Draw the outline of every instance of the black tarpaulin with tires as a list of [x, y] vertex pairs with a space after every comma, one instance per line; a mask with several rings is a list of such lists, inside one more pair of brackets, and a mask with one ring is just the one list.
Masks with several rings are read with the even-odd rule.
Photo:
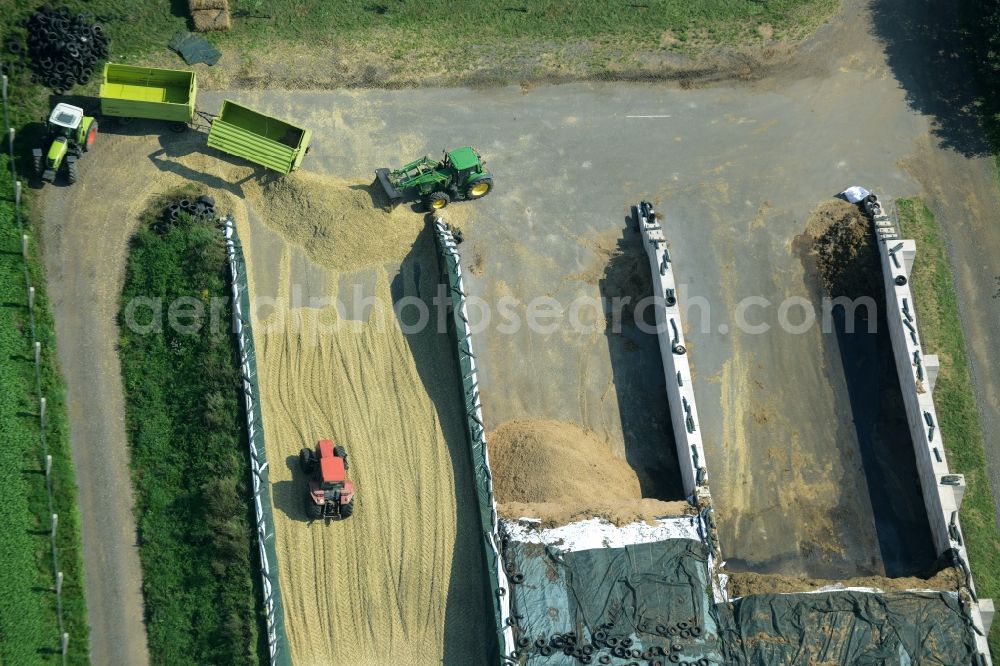
[[[696, 663], [722, 664], [714, 606], [709, 591], [708, 548], [701, 542], [688, 539], [671, 539], [657, 542], [565, 552], [555, 546], [509, 541], [504, 552], [507, 569], [524, 575], [524, 581], [511, 587], [515, 632], [521, 644], [514, 658], [520, 663], [562, 665], [586, 663], [602, 664], [605, 656], [614, 664], [634, 662]], [[569, 642], [558, 638], [575, 631], [575, 650], [590, 648], [589, 660], [580, 660], [581, 655], [565, 654]], [[676, 655], [677, 662], [670, 661], [670, 654]]]
[[975, 645], [968, 622], [955, 593], [929, 592], [871, 593], [846, 590], [820, 593], [752, 595], [718, 606], [727, 663], [736, 666], [769, 666], [807, 664], [850, 666], [954, 666], [974, 663]]

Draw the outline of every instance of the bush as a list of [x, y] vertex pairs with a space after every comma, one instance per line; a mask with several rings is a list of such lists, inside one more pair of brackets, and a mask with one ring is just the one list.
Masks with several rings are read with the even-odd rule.
[[[220, 231], [208, 223], [183, 216], [176, 225], [154, 231], [146, 225], [132, 240], [123, 295], [121, 354], [138, 521], [151, 659], [156, 663], [257, 664], [261, 619], [254, 588], [257, 552], [251, 516], [250, 470], [233, 337], [228, 327], [230, 319], [225, 249]], [[175, 330], [166, 319], [172, 303], [183, 296], [202, 305], [204, 314], [199, 323], [184, 317], [179, 322], [197, 331]], [[136, 298], [160, 299], [163, 317], [135, 317], [141, 327], [129, 327], [128, 304]], [[210, 322], [212, 299], [226, 304]], [[147, 218], [147, 223], [163, 208], [157, 201]]]

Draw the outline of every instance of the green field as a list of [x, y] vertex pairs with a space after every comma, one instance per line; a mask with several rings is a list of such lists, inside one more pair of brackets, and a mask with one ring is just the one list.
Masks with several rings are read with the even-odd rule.
[[[916, 239], [917, 253], [912, 274], [913, 293], [925, 348], [939, 355], [941, 364], [934, 392], [934, 400], [951, 471], [965, 474], [967, 487], [960, 513], [961, 522], [978, 596], [1000, 598], [1000, 539], [986, 470], [982, 435], [968, 368], [953, 282], [944, 253], [940, 230], [934, 216], [920, 199], [905, 199], [897, 201], [902, 237]], [[992, 653], [1000, 656], [1000, 622], [994, 622], [989, 638]]]
[[[235, 67], [245, 66], [247, 77], [259, 76], [261, 66], [304, 88], [310, 81], [348, 81], [361, 85], [406, 85], [423, 81], [490, 80], [508, 75], [513, 81], [552, 76], [628, 76], [640, 72], [656, 75], [658, 54], [704, 52], [719, 45], [744, 49], [762, 46], [769, 40], [796, 39], [809, 33], [838, 9], [838, 0], [769, 0], [763, 3], [744, 0], [643, 0], [628, 3], [603, 0], [506, 0], [486, 4], [448, 0], [290, 0], [282, 3], [259, 0], [230, 0], [235, 20], [232, 31], [208, 36], [224, 50], [239, 53]], [[167, 53], [164, 46], [175, 31], [190, 27], [183, 3], [140, 0], [70, 0], [62, 4], [104, 17], [111, 32], [113, 53], [129, 62]], [[27, 12], [17, 0], [0, 0], [0, 13], [10, 25]], [[301, 62], [304, 44], [320, 58], [311, 64]], [[288, 68], [285, 62], [295, 57], [301, 68]]]
[[[186, 220], [160, 234], [144, 226], [132, 240], [123, 295], [123, 313], [133, 298], [161, 298], [164, 306], [183, 296], [205, 304], [206, 322], [196, 330], [174, 328], [165, 317], [161, 328], [146, 330], [153, 317], [148, 309], [137, 310], [134, 328], [123, 314], [120, 352], [126, 400], [126, 423], [130, 443], [150, 652], [154, 664], [257, 664], [261, 637], [256, 580], [257, 545], [251, 515], [249, 458], [230, 321], [225, 251], [220, 230], [212, 224]], [[210, 302], [214, 297], [219, 306], [215, 325], [209, 325]]]
[[[32, 344], [20, 238], [14, 217], [13, 194], [6, 155], [0, 155], [0, 344], [0, 432], [0, 512], [5, 529], [0, 552], [0, 664], [61, 663], [52, 556], [48, 530], [50, 525], [38, 415]], [[53, 460], [54, 511], [59, 515], [58, 544], [64, 580], [62, 591], [66, 630], [70, 635], [69, 664], [88, 664], [88, 635], [75, 488], [61, 381], [56, 367], [53, 328], [44, 293], [41, 264], [32, 239], [31, 280], [36, 287], [36, 325], [43, 352], [42, 387], [47, 399], [47, 441]]]

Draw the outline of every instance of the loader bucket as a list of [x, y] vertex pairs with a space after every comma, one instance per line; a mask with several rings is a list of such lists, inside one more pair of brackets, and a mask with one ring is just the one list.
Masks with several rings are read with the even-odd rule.
[[376, 179], [373, 185], [376, 191], [380, 191], [384, 194], [385, 208], [387, 212], [391, 212], [394, 208], [402, 202], [403, 196], [392, 183], [389, 177], [389, 169], [385, 168], [376, 169]]

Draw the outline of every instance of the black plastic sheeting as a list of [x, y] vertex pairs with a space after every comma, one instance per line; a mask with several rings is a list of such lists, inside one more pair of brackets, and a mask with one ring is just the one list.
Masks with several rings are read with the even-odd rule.
[[[671, 653], [684, 663], [724, 664], [718, 644], [715, 608], [711, 600], [708, 573], [708, 549], [702, 542], [686, 539], [673, 539], [658, 542], [580, 551], [563, 552], [556, 547], [518, 542], [508, 543], [504, 553], [509, 576], [523, 575], [523, 582], [512, 586], [512, 611], [519, 648], [512, 660], [520, 663], [562, 665], [585, 663], [599, 664], [602, 657], [612, 658], [611, 663], [622, 663], [621, 649], [629, 650], [627, 661], [647, 663], [657, 659], [669, 665]], [[574, 631], [574, 641], [565, 637]]]
[[815, 593], [754, 595], [715, 605], [709, 580], [707, 546], [690, 539], [671, 539], [652, 543], [566, 552], [556, 546], [508, 541], [503, 549], [507, 575], [518, 583], [511, 586], [511, 606], [518, 651], [507, 656], [510, 664], [565, 666], [592, 664], [723, 664], [727, 666], [952, 666], [978, 664], [972, 624], [955, 593], [937, 592], [872, 593], [849, 590]]
[[184, 59], [187, 64], [205, 63], [211, 66], [217, 63], [222, 53], [204, 38], [189, 32], [182, 31], [175, 34], [168, 44], [168, 47], [176, 52]]
[[849, 591], [823, 593], [755, 595], [718, 606], [727, 664], [734, 666], [770, 666], [812, 664], [847, 666], [955, 666], [975, 663], [975, 645], [967, 619], [955, 593], [909, 592], [879, 594]]

